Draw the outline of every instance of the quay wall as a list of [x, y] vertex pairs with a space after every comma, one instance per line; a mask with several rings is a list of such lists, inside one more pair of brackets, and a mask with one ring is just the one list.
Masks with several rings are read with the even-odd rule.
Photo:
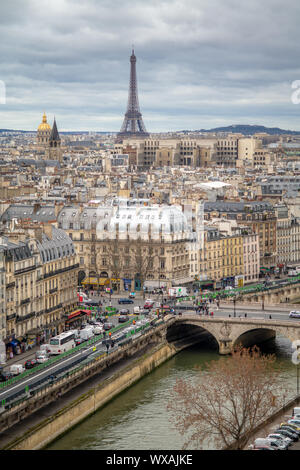
[[41, 449], [66, 432], [107, 403], [119, 394], [173, 356], [179, 351], [173, 345], [166, 342], [152, 348], [152, 350], [114, 374], [101, 383], [61, 409], [32, 428], [27, 430], [15, 440], [6, 445], [2, 450], [36, 450]]

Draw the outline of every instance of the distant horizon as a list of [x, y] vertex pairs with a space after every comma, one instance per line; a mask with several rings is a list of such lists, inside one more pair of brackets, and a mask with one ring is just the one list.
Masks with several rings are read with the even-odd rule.
[[[277, 129], [287, 134], [290, 132], [293, 133], [300, 133], [300, 131], [293, 129], [284, 129], [277, 126], [266, 126], [259, 124], [231, 124], [227, 126], [221, 126], [209, 129], [192, 129], [184, 128], [175, 130], [149, 131], [148, 130], [149, 134], [177, 133], [184, 132], [201, 132], [205, 133], [220, 132], [226, 132], [225, 128], [240, 127], [247, 127], [251, 128], [256, 127], [261, 127], [267, 130]], [[77, 130], [66, 130], [62, 129], [60, 130], [58, 125], [58, 132], [62, 134], [67, 133], [84, 133], [88, 134], [90, 133], [113, 134], [118, 134], [119, 131], [105, 130], [83, 130], [85, 129]], [[0, 128], [0, 132], [13, 132], [36, 133], [38, 129], [32, 130], [22, 129], [4, 128]], [[232, 132], [232, 130], [228, 130], [228, 132]], [[254, 132], [259, 132], [258, 130]]]

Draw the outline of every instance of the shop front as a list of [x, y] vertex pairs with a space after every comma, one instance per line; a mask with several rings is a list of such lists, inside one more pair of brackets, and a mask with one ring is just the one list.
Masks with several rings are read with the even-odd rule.
[[101, 278], [93, 277], [88, 277], [82, 281], [82, 285], [85, 289], [90, 290], [95, 290], [104, 291], [107, 286], [109, 286], [109, 279], [105, 277], [99, 277]]
[[124, 279], [123, 277], [123, 283], [125, 292], [126, 291], [131, 291], [131, 287], [132, 281], [131, 279]]
[[111, 288], [112, 288], [114, 292], [119, 292], [120, 290], [120, 278], [111, 278]]

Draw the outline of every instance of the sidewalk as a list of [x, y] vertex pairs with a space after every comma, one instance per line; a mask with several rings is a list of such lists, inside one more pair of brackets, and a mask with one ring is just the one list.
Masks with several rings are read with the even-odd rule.
[[15, 356], [11, 359], [8, 359], [4, 365], [3, 364], [3, 369], [8, 370], [11, 365], [16, 364], [22, 364], [24, 367], [24, 364], [27, 360], [35, 358], [35, 353], [40, 350], [40, 346], [34, 346], [33, 348], [17, 355], [13, 355]]

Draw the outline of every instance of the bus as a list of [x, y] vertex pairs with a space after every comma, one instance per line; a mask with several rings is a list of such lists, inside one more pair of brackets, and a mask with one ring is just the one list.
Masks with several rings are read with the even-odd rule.
[[73, 330], [65, 332], [64, 332], [50, 339], [48, 351], [50, 355], [55, 355], [60, 354], [71, 349], [75, 347], [75, 342], [76, 332]]

